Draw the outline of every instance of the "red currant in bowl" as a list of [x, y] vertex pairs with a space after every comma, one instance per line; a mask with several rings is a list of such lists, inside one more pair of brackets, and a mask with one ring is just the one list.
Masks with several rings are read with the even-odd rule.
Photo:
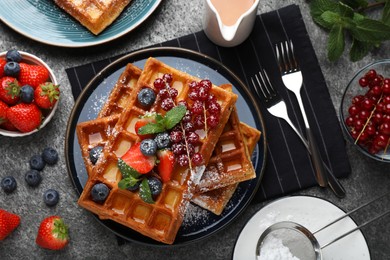
[[347, 140], [351, 142], [360, 152], [371, 158], [384, 162], [390, 162], [390, 122], [386, 119], [390, 118], [390, 59], [385, 59], [369, 64], [358, 71], [349, 82], [345, 90], [341, 101], [340, 110], [340, 119], [343, 131]]

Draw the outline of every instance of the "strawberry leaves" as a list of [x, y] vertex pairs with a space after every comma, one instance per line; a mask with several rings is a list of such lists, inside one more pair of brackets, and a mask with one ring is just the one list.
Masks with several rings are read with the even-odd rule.
[[[335, 61], [340, 58], [345, 49], [345, 34], [349, 34], [352, 39], [352, 43], [350, 51], [350, 59], [353, 61], [361, 60], [370, 51], [375, 47], [379, 47], [382, 42], [390, 39], [390, 1], [370, 3], [364, 0], [359, 0], [355, 1], [349, 0], [338, 1], [328, 0], [315, 0], [310, 3], [311, 14], [314, 21], [320, 26], [329, 31], [328, 44], [328, 60]], [[368, 8], [384, 5], [382, 18], [377, 20], [366, 17], [363, 13]]]

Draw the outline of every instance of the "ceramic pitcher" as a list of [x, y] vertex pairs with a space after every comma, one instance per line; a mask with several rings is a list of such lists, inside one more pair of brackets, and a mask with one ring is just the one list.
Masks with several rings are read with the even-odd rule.
[[227, 47], [232, 47], [238, 45], [244, 41], [249, 35], [252, 31], [256, 16], [259, 0], [255, 0], [249, 9], [243, 13], [241, 15], [233, 25], [225, 25], [222, 21], [221, 16], [218, 11], [210, 0], [205, 0], [205, 7], [202, 24], [204, 31], [208, 38], [216, 44], [220, 46]]

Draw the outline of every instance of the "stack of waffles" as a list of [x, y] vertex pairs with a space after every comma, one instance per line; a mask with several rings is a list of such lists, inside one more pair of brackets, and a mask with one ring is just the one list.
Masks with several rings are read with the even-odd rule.
[[129, 4], [131, 0], [54, 0], [55, 3], [64, 10], [77, 20], [89, 30], [96, 35], [97, 35], [101, 32], [108, 26], [118, 17], [125, 7]]
[[[153, 83], [165, 75], [171, 75], [172, 81], [168, 86], [177, 89], [177, 95], [173, 103], [177, 104], [184, 100], [188, 104], [194, 103], [189, 97], [191, 83], [202, 80], [173, 68], [153, 58], [148, 58], [142, 71], [133, 65], [129, 63], [121, 75], [96, 119], [78, 124], [77, 129], [77, 134], [88, 175], [88, 180], [80, 197], [79, 204], [83, 207], [98, 215], [101, 219], [110, 219], [122, 224], [158, 241], [169, 244], [173, 243], [177, 232], [181, 225], [188, 205], [191, 201], [196, 204], [216, 214], [220, 214], [236, 189], [239, 182], [255, 178], [255, 173], [250, 159], [250, 155], [259, 139], [260, 135], [259, 131], [239, 121], [235, 105], [237, 95], [231, 92], [231, 85], [212, 86], [209, 93], [216, 98], [220, 106], [219, 123], [217, 127], [209, 128], [199, 132], [200, 140], [193, 149], [203, 158], [202, 163], [192, 164], [190, 159], [189, 165], [175, 163], [172, 174], [169, 180], [163, 182], [162, 191], [152, 203], [144, 201], [139, 193], [119, 188], [118, 183], [122, 180], [122, 175], [118, 165], [118, 160], [136, 143], [140, 142], [140, 136], [136, 134], [135, 125], [140, 117], [154, 113], [163, 116], [167, 113], [161, 106], [162, 101], [158, 95], [154, 103], [146, 109], [137, 99], [138, 94], [142, 88], [150, 88], [157, 92]], [[97, 202], [92, 199], [91, 191], [96, 183], [103, 183], [109, 187], [109, 196], [102, 202]], [[90, 150], [97, 146], [104, 147], [97, 162], [93, 164], [90, 159]], [[177, 124], [183, 126], [182, 122]]]

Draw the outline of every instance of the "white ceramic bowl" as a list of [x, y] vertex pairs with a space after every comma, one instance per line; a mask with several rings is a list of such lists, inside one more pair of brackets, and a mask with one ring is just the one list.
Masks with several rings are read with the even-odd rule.
[[[40, 127], [30, 132], [24, 133], [17, 131], [9, 131], [4, 129], [0, 129], [0, 135], [12, 137], [21, 137], [25, 136], [30, 135], [38, 131], [48, 124], [48, 123], [52, 118], [58, 106], [59, 101], [58, 99], [56, 103], [54, 106], [51, 110], [46, 111], [42, 111], [44, 117]], [[46, 63], [36, 56], [28, 53], [27, 52], [19, 51], [22, 57], [22, 62], [24, 62], [28, 64], [33, 64], [43, 66], [49, 71], [49, 79], [53, 84], [58, 85], [57, 79], [56, 78], [53, 72], [50, 68]], [[0, 52], [0, 58], [5, 58], [6, 52]]]

